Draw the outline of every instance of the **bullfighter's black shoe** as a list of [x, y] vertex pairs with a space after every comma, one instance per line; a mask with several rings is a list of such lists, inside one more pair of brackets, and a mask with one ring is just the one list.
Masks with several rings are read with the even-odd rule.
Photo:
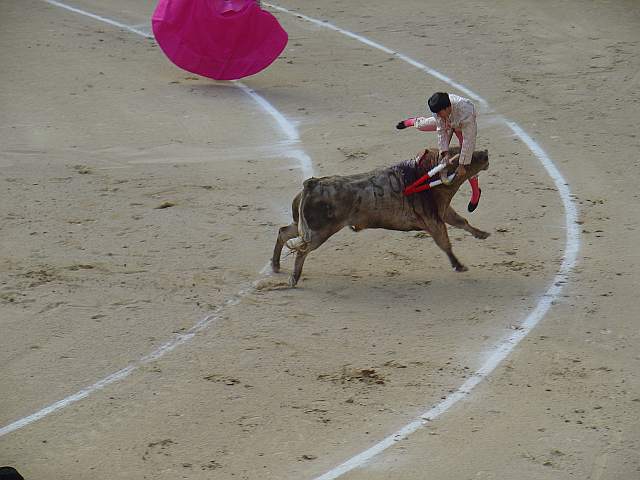
[[0, 479], [5, 480], [25, 480], [15, 468], [8, 466], [2, 466], [0, 469]]
[[468, 211], [471, 212], [475, 211], [479, 203], [481, 195], [481, 189], [479, 189], [479, 193], [477, 202], [475, 203], [469, 202], [468, 207]]

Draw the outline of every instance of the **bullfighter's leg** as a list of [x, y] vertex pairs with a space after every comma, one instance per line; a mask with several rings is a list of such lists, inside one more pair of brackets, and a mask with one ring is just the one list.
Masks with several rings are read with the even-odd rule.
[[450, 205], [445, 213], [445, 222], [455, 227], [463, 229], [472, 234], [476, 238], [481, 239], [485, 239], [490, 236], [490, 233], [478, 229], [469, 224], [469, 223], [465, 218], [460, 216]]
[[471, 212], [475, 211], [479, 203], [481, 194], [481, 189], [479, 186], [479, 181], [477, 175], [468, 180], [469, 183], [472, 189], [472, 196], [468, 205], [468, 211]]
[[459, 262], [456, 256], [453, 254], [451, 244], [448, 235], [446, 226], [444, 222], [440, 222], [435, 224], [430, 230], [429, 232], [436, 243], [447, 255], [453, 268], [458, 272], [463, 272], [468, 270], [468, 268]]
[[[479, 181], [477, 175], [467, 180], [472, 190], [472, 195], [468, 205], [468, 211], [471, 212], [475, 211], [479, 203], [481, 194], [481, 189], [479, 186]], [[458, 139], [460, 149], [462, 149], [464, 138], [461, 130], [458, 129], [454, 131]]]
[[281, 228], [280, 227], [279, 231], [274, 249], [271, 264], [273, 271], [276, 273], [280, 271], [280, 265], [281, 253], [283, 248], [287, 241], [298, 236], [298, 228], [296, 222], [289, 225]]

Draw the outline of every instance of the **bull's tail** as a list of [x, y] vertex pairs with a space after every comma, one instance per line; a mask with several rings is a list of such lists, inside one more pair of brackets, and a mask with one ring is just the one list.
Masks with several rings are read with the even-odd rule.
[[310, 192], [317, 183], [317, 179], [312, 177], [304, 182], [304, 188], [300, 196], [300, 200], [298, 204], [298, 237], [287, 241], [286, 245], [291, 250], [302, 253], [308, 250], [312, 237], [312, 232], [309, 226], [304, 213], [305, 208], [305, 204]]
[[300, 200], [298, 208], [298, 225], [299, 237], [306, 243], [311, 242], [312, 236], [312, 231], [308, 224], [305, 214], [307, 200], [310, 198], [310, 194], [313, 189], [318, 183], [318, 179], [313, 177], [306, 180], [303, 184], [304, 188]]
[[299, 237], [306, 242], [311, 241], [311, 233], [306, 218], [304, 214], [304, 205], [306, 198], [305, 192], [303, 194], [299, 206], [298, 227]]
[[308, 249], [309, 244], [300, 237], [296, 237], [285, 242], [288, 249], [299, 253], [305, 253]]

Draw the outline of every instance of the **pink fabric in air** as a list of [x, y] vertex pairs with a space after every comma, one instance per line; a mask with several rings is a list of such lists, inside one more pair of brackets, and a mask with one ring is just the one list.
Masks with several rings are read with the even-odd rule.
[[217, 80], [230, 80], [242, 78], [259, 72], [271, 64], [285, 48], [289, 37], [275, 17], [258, 6], [254, 0], [159, 0], [152, 17], [152, 26], [155, 37], [162, 50], [171, 61], [184, 70]]

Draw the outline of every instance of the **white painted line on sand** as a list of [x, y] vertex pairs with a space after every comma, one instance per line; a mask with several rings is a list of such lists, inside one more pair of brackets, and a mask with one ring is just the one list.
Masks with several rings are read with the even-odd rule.
[[334, 25], [326, 21], [316, 19], [271, 3], [263, 2], [264, 5], [274, 9], [297, 17], [324, 28], [332, 30], [354, 39], [373, 48], [398, 58], [432, 76], [450, 85], [466, 95], [467, 97], [472, 98], [482, 105], [483, 110], [488, 110], [488, 104], [482, 97], [466, 87], [456, 82], [440, 72], [396, 51], [382, 45], [372, 40]]
[[240, 87], [244, 92], [256, 101], [266, 112], [270, 114], [278, 124], [287, 137], [289, 142], [283, 145], [285, 148], [283, 152], [288, 156], [297, 160], [302, 170], [303, 178], [307, 178], [313, 176], [312, 160], [301, 148], [291, 148], [292, 145], [299, 144], [300, 140], [298, 132], [294, 124], [290, 121], [280, 112], [267, 101], [252, 89], [240, 82], [236, 81], [234, 83]]
[[150, 353], [122, 369], [67, 397], [45, 407], [30, 415], [24, 417], [0, 428], [0, 437], [24, 427], [53, 413], [81, 400], [111, 384], [126, 378], [143, 365], [156, 360], [173, 350], [180, 345], [190, 340], [199, 332], [204, 330], [219, 319], [226, 307], [238, 304], [242, 298], [254, 290], [256, 282], [228, 299], [219, 307], [199, 321], [184, 333], [179, 334]]
[[[224, 308], [238, 304], [243, 297], [254, 291], [256, 284], [261, 280], [258, 279], [235, 295], [228, 299], [219, 307], [199, 321], [186, 332], [177, 335], [147, 355], [120, 370], [73, 394], [45, 407], [30, 415], [24, 417], [0, 428], [0, 437], [24, 427], [72, 404], [79, 401], [111, 384], [126, 378], [143, 365], [156, 360], [173, 350], [180, 345], [192, 339], [198, 332], [202, 331], [218, 320]], [[283, 153], [289, 157], [297, 160], [304, 175], [309, 177], [313, 174], [311, 158], [302, 150], [294, 145], [300, 142], [296, 126], [291, 122], [265, 99], [244, 84], [237, 81], [233, 83], [246, 93], [264, 109], [275, 121], [287, 138], [287, 142], [283, 142]], [[110, 19], [52, 0], [43, 0], [50, 4], [126, 30], [148, 38], [146, 33], [140, 30]], [[268, 264], [261, 270], [261, 274], [267, 271]]]
[[[304, 178], [313, 176], [312, 160], [305, 152], [299, 149], [290, 149], [290, 144], [299, 143], [300, 139], [296, 126], [274, 107], [263, 97], [240, 81], [232, 81], [231, 83], [235, 85], [248, 95], [272, 117], [286, 136], [288, 141], [282, 143], [282, 154], [298, 161]], [[101, 16], [66, 4], [55, 0], [44, 0], [45, 2], [57, 7], [62, 8], [67, 10], [128, 31], [143, 37], [153, 39], [154, 37], [150, 31], [150, 27], [143, 25], [139, 25], [131, 26], [106, 17]]]
[[[502, 339], [488, 352], [489, 356], [477, 371], [472, 374], [461, 386], [442, 401], [425, 412], [416, 419], [374, 445], [315, 479], [316, 480], [333, 480], [352, 470], [361, 466], [399, 441], [407, 437], [448, 410], [465, 397], [508, 356], [519, 343], [540, 321], [546, 314], [566, 283], [569, 272], [575, 266], [580, 245], [580, 235], [577, 223], [577, 210], [566, 181], [546, 152], [517, 124], [498, 115], [516, 136], [522, 140], [541, 163], [554, 182], [564, 207], [566, 228], [566, 243], [561, 266], [547, 290], [541, 297], [535, 308], [521, 323], [522, 328]], [[490, 110], [488, 103], [477, 94], [439, 72], [419, 62], [367, 38], [336, 26], [269, 3], [263, 3], [267, 6], [310, 22], [319, 26], [333, 30], [386, 53], [391, 54], [424, 72], [446, 83], [480, 103], [484, 110]]]
[[44, 0], [45, 2], [57, 7], [61, 8], [92, 18], [96, 20], [128, 31], [147, 38], [154, 38], [149, 33], [142, 30], [105, 17], [100, 16], [80, 9], [54, 0]]
[[[362, 466], [368, 461], [402, 439], [408, 436], [449, 409], [465, 396], [499, 365], [539, 322], [547, 312], [565, 284], [570, 271], [575, 265], [580, 245], [580, 235], [577, 226], [577, 209], [571, 198], [570, 191], [564, 178], [541, 147], [515, 123], [505, 120], [506, 125], [526, 144], [541, 162], [554, 181], [559, 192], [565, 209], [565, 219], [567, 226], [566, 244], [562, 264], [551, 285], [538, 303], [533, 312], [524, 319], [521, 328], [499, 342], [483, 365], [460, 387], [445, 399], [399, 430], [371, 447], [315, 479], [328, 480], [337, 478], [354, 469]], [[158, 358], [193, 336], [196, 332], [212, 323], [218, 317], [212, 316], [206, 317], [193, 327], [194, 331], [183, 335], [185, 340], [174, 339], [139, 361], [83, 390], [22, 420], [34, 417], [31, 421], [19, 426], [11, 431], [32, 422], [84, 397], [96, 390], [127, 376], [142, 363]], [[445, 82], [482, 104], [488, 110], [488, 103], [475, 93], [429, 67], [361, 36], [334, 26], [271, 4], [265, 4], [275, 9], [292, 14], [323, 27], [332, 29], [380, 50], [397, 56], [406, 62]], [[0, 429], [0, 436], [4, 435], [4, 429]], [[62, 406], [54, 407], [62, 402]], [[45, 413], [37, 416], [41, 412]]]

